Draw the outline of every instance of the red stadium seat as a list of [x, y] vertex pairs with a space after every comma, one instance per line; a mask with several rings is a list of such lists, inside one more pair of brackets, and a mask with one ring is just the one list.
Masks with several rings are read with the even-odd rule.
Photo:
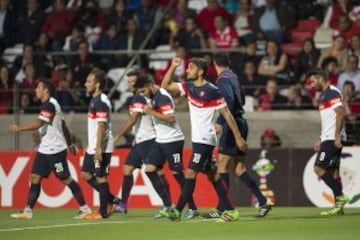
[[154, 73], [156, 82], [157, 84], [161, 84], [163, 78], [166, 73], [166, 69], [154, 69]]
[[321, 22], [319, 20], [315, 19], [306, 19], [304, 20], [299, 20], [298, 23], [297, 29], [300, 30], [315, 32], [317, 28], [321, 25]]
[[303, 43], [304, 41], [305, 40], [309, 38], [313, 38], [314, 32], [301, 30], [295, 29], [294, 29], [290, 31], [291, 35], [291, 42], [298, 43]]

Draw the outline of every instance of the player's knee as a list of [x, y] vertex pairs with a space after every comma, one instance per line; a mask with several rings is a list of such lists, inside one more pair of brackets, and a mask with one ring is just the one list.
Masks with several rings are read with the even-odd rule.
[[235, 172], [236, 176], [240, 176], [246, 171], [246, 167], [245, 164], [244, 164], [241, 162], [240, 162], [236, 165]]
[[80, 175], [83, 180], [87, 181], [91, 179], [92, 178], [92, 174], [91, 174], [88, 172], [81, 172]]
[[70, 176], [66, 177], [65, 177], [62, 179], [59, 178], [63, 184], [68, 185], [73, 181], [72, 177]]
[[314, 170], [315, 174], [319, 177], [321, 177], [325, 174], [326, 170], [318, 166], [314, 166]]
[[157, 171], [157, 167], [156, 166], [151, 164], [147, 164], [145, 167], [145, 172], [152, 172]]
[[30, 174], [30, 175], [29, 179], [30, 177], [30, 182], [33, 184], [39, 184], [41, 181], [41, 176], [37, 174]]
[[123, 175], [126, 176], [127, 176], [131, 175], [134, 169], [134, 167], [129, 165], [124, 165], [123, 168]]
[[188, 168], [185, 172], [185, 178], [191, 179], [195, 179], [197, 174], [194, 170]]
[[228, 160], [227, 158], [223, 156], [219, 156], [218, 162], [217, 164], [218, 172], [220, 173], [224, 173], [228, 171], [229, 158]]

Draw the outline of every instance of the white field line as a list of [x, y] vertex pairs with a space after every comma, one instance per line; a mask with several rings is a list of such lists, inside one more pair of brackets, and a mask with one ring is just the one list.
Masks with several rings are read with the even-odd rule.
[[[12, 232], [19, 231], [34, 230], [45, 229], [62, 228], [80, 226], [94, 225], [111, 224], [120, 224], [148, 222], [144, 220], [140, 221], [127, 220], [125, 221], [106, 221], [92, 222], [74, 223], [64, 224], [48, 225], [38, 226], [26, 227], [16, 228], [0, 229], [0, 232]], [[182, 221], [179, 223], [192, 223], [211, 222], [216, 222], [225, 223], [218, 220], [220, 219], [196, 219], [198, 220]], [[245, 217], [239, 219], [241, 220], [257, 220], [254, 218], [243, 218]]]

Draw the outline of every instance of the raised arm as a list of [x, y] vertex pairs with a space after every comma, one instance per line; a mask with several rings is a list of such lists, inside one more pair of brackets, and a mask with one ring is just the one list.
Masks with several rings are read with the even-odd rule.
[[180, 95], [180, 91], [178, 85], [172, 82], [172, 81], [174, 73], [177, 67], [180, 66], [182, 59], [180, 58], [173, 58], [171, 64], [162, 81], [161, 86], [163, 88], [169, 91], [173, 96], [177, 96]]
[[245, 151], [247, 148], [247, 144], [240, 132], [237, 124], [234, 118], [228, 108], [229, 107], [223, 107], [225, 108], [221, 108], [220, 111], [221, 115], [222, 115], [232, 131], [233, 134], [235, 138], [237, 147], [242, 151]]

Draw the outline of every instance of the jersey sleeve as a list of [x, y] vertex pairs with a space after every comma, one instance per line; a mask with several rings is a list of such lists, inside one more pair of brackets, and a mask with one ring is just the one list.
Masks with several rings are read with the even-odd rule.
[[40, 111], [38, 118], [39, 119], [47, 123], [50, 123], [53, 119], [55, 115], [55, 106], [50, 102], [46, 102], [48, 103], [43, 104]]
[[108, 105], [105, 103], [100, 101], [96, 103], [94, 107], [95, 107], [95, 117], [98, 123], [99, 122], [107, 122], [109, 121], [110, 113], [110, 109]]
[[165, 95], [162, 95], [160, 99], [159, 99], [157, 111], [160, 113], [167, 115], [173, 114], [175, 113], [175, 109], [173, 103], [169, 97]]
[[334, 109], [338, 107], [343, 105], [342, 101], [342, 97], [340, 93], [338, 91], [332, 90], [334, 91], [329, 92], [328, 97], [327, 95], [325, 101], [320, 104], [320, 109], [325, 109], [327, 108]]
[[144, 111], [144, 109], [147, 104], [145, 97], [139, 94], [137, 94], [134, 96], [129, 108], [130, 114], [135, 113], [133, 112], [143, 113]]

